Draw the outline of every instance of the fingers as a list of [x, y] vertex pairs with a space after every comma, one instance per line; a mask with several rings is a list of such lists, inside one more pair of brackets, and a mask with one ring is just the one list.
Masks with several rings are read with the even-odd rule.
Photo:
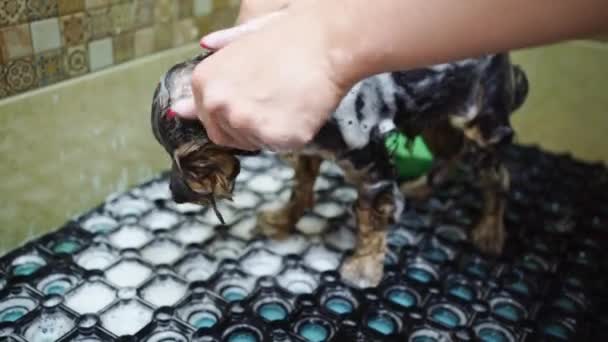
[[203, 66], [199, 66], [195, 70], [192, 84], [194, 99], [179, 100], [170, 108], [182, 118], [187, 119], [199, 118], [203, 125], [209, 139], [214, 143], [218, 145], [235, 148], [242, 150], [251, 151], [260, 150], [261, 142], [248, 132], [251, 126], [248, 116], [239, 115], [239, 112], [235, 112], [228, 108], [226, 90], [221, 86], [213, 86], [205, 85], [205, 78], [196, 75], [204, 75]]
[[214, 32], [203, 37], [200, 41], [201, 47], [211, 50], [218, 50], [226, 46], [241, 37], [250, 33], [257, 31], [285, 13], [282, 11], [277, 11], [258, 18], [253, 19], [234, 27]]
[[188, 98], [184, 99], [181, 99], [177, 101], [171, 106], [171, 110], [176, 113], [179, 117], [184, 119], [193, 120], [198, 118], [195, 102], [193, 98]]

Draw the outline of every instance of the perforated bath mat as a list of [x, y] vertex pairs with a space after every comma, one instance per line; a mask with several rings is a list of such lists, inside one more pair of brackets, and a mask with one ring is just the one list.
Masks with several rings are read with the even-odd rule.
[[351, 207], [357, 193], [342, 181], [340, 171], [326, 163], [316, 184], [317, 206], [298, 223], [296, 233], [286, 240], [275, 241], [254, 235], [257, 210], [277, 206], [288, 198], [293, 171], [271, 156], [244, 158], [233, 201], [218, 205], [228, 224], [221, 226], [212, 210], [191, 205], [175, 205], [170, 198], [165, 175], [115, 197], [55, 232], [31, 242], [0, 259], [0, 341], [221, 341], [240, 342], [273, 341], [487, 341], [492, 342], [560, 340], [608, 341], [608, 173], [603, 166], [580, 163], [566, 156], [549, 155], [531, 147], [512, 147], [508, 154], [513, 183], [506, 215], [508, 234], [506, 251], [499, 260], [481, 256], [465, 238], [481, 206], [477, 190], [465, 180], [447, 185], [421, 206], [408, 210], [389, 233], [390, 252], [386, 259], [385, 277], [378, 288], [361, 290], [342, 284], [336, 271], [355, 240]]

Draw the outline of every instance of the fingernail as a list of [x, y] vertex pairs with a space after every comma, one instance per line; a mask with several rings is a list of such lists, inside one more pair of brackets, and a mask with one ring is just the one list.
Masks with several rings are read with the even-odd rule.
[[167, 111], [166, 116], [171, 119], [175, 117], [178, 114], [175, 111], [170, 108]]
[[199, 44], [201, 47], [201, 48], [209, 50], [215, 50], [215, 49], [211, 47], [207, 44], [206, 43], [204, 38], [200, 40]]
[[197, 115], [196, 106], [193, 98], [182, 99], [178, 100], [172, 105], [167, 114], [171, 112], [180, 117], [186, 119], [196, 119]]

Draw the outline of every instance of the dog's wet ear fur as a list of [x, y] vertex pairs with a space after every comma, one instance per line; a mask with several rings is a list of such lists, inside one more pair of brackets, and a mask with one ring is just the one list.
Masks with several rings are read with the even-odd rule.
[[193, 142], [179, 146], [174, 152], [173, 157], [178, 168], [187, 186], [195, 193], [202, 197], [213, 196], [219, 198], [231, 198], [231, 194], [234, 186], [234, 182], [236, 177], [240, 171], [240, 164], [233, 151], [209, 144], [205, 145], [200, 145]]

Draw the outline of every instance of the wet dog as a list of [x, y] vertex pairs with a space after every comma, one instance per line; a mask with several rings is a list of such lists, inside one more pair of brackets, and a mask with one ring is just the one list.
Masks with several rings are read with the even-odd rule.
[[[374, 286], [381, 280], [386, 249], [386, 234], [388, 226], [399, 218], [404, 206], [404, 197], [425, 197], [437, 185], [444, 181], [452, 168], [465, 160], [465, 155], [474, 155], [466, 161], [476, 174], [483, 193], [483, 209], [478, 222], [471, 232], [471, 240], [483, 252], [497, 254], [501, 252], [505, 239], [503, 217], [505, 209], [505, 194], [509, 187], [509, 174], [500, 161], [498, 150], [513, 139], [509, 116], [524, 103], [528, 92], [528, 81], [523, 71], [511, 63], [508, 54], [496, 54], [418, 69], [380, 74], [358, 82], [345, 96], [334, 113], [310, 143], [302, 149], [284, 156], [295, 168], [295, 181], [291, 197], [285, 207], [275, 211], [261, 213], [258, 222], [265, 234], [279, 238], [288, 235], [306, 210], [312, 208], [314, 203], [313, 186], [323, 160], [332, 160], [344, 170], [346, 180], [358, 189], [358, 199], [355, 205], [358, 232], [356, 248], [343, 264], [341, 274], [345, 280], [359, 286]], [[175, 201], [211, 205], [219, 216], [215, 204], [216, 200], [230, 198], [240, 169], [238, 157], [252, 153], [216, 145], [209, 139], [201, 122], [183, 120], [173, 115], [169, 108], [176, 100], [192, 96], [190, 83], [193, 70], [207, 55], [202, 55], [171, 68], [163, 77], [154, 94], [152, 109], [152, 126], [155, 137], [172, 157], [170, 187]], [[390, 150], [385, 145], [386, 134], [396, 131], [410, 138], [421, 136], [435, 157], [431, 171], [419, 178], [399, 185]]]

